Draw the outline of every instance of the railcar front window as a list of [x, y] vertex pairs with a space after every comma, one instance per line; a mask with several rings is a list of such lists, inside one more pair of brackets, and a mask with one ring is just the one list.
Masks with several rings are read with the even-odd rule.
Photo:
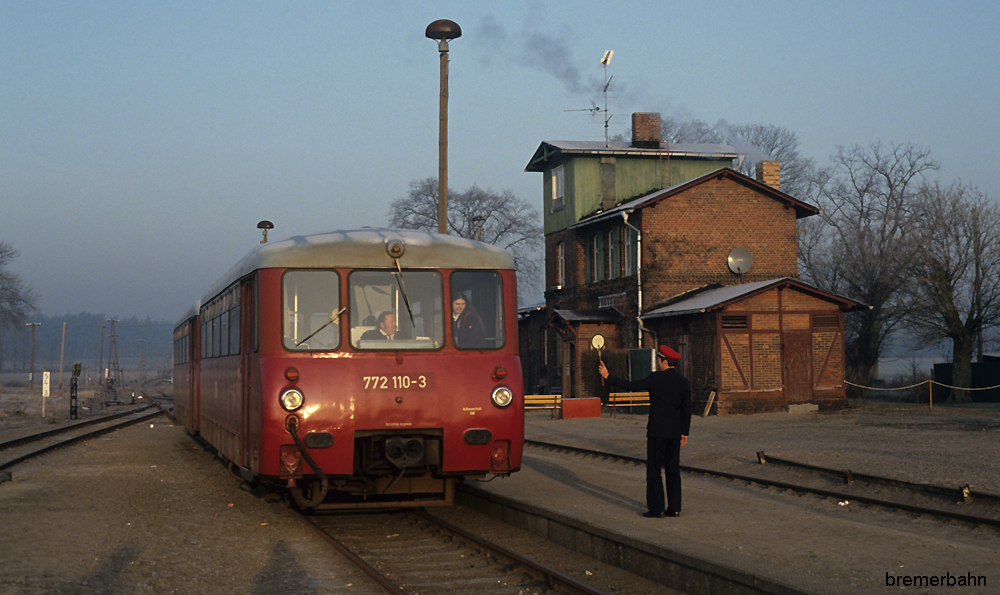
[[403, 271], [401, 277], [393, 271], [354, 271], [349, 277], [349, 315], [351, 327], [351, 343], [355, 348], [365, 350], [436, 350], [444, 345], [444, 307], [442, 278], [439, 273], [432, 271]]
[[503, 294], [502, 278], [498, 273], [486, 271], [456, 271], [451, 278], [451, 305], [452, 339], [455, 346], [460, 349], [501, 349], [505, 344]]
[[340, 346], [341, 329], [340, 325], [339, 278], [336, 272], [328, 271], [303, 270], [286, 272], [282, 279], [283, 337], [283, 344], [286, 349], [300, 351], [327, 351], [336, 349]]

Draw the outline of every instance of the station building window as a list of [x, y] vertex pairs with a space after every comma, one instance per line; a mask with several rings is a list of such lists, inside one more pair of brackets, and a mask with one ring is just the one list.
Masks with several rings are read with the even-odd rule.
[[564, 167], [560, 165], [552, 169], [552, 188], [551, 186], [552, 195], [551, 212], [561, 211], [564, 207]]

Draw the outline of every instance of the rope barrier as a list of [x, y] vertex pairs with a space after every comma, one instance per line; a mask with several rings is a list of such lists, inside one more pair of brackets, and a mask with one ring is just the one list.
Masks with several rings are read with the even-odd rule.
[[904, 387], [898, 387], [888, 388], [865, 386], [846, 381], [845, 384], [863, 389], [885, 391], [902, 390], [906, 390], [920, 386], [926, 383], [934, 384], [951, 389], [972, 391], [977, 390], [991, 390], [1000, 388], [1000, 385], [988, 387], [961, 387], [949, 385], [933, 380], [927, 380], [916, 384]]
[[931, 410], [934, 402], [933, 393], [933, 386], [936, 384], [943, 387], [955, 390], [966, 391], [974, 391], [991, 390], [1000, 388], [1000, 385], [988, 387], [960, 387], [949, 385], [933, 380], [928, 380], [912, 385], [905, 387], [881, 388], [865, 386], [853, 383], [845, 380], [845, 384], [862, 389], [864, 391], [870, 390], [877, 391], [891, 391], [908, 390], [925, 384], [929, 384], [928, 404]]

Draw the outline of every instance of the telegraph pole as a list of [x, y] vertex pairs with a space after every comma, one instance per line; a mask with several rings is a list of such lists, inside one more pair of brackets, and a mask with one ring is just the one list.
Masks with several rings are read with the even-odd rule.
[[143, 363], [144, 365], [143, 356], [143, 350], [145, 339], [138, 339], [137, 341], [139, 344], [139, 368], [138, 372], [139, 378], [139, 382], [141, 383], [143, 379]]
[[65, 349], [65, 343], [67, 323], [63, 321], [62, 330], [62, 337], [60, 355], [59, 380], [59, 389], [62, 390], [62, 385], [63, 369]]
[[35, 349], [35, 328], [42, 323], [26, 323], [26, 326], [31, 327], [31, 345], [30, 360], [29, 383], [30, 390], [34, 388], [34, 371]]

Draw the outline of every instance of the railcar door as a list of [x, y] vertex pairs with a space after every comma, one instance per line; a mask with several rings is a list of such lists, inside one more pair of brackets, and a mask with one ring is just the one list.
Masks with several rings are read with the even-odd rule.
[[191, 385], [189, 414], [190, 418], [190, 426], [196, 435], [200, 432], [201, 390], [201, 326], [199, 317], [195, 317], [192, 321], [190, 335], [191, 339], [190, 348], [190, 371]]
[[238, 320], [240, 355], [241, 409], [241, 458], [240, 465], [245, 468], [250, 468], [252, 441], [250, 430], [252, 383], [254, 376], [252, 361], [254, 328], [252, 278], [243, 282], [241, 287]]

